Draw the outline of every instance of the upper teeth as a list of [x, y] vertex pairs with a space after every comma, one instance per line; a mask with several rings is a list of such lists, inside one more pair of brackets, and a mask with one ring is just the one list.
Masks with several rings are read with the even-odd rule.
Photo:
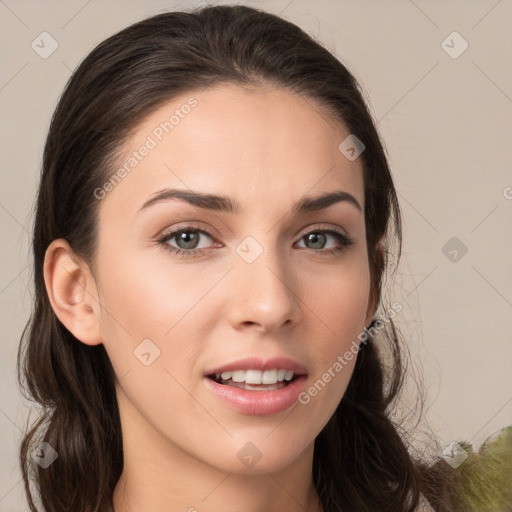
[[227, 380], [231, 379], [235, 382], [244, 382], [248, 384], [275, 384], [284, 380], [289, 381], [293, 378], [294, 374], [293, 370], [277, 369], [262, 371], [254, 369], [247, 370], [241, 370], [229, 372], [223, 372], [219, 375], [223, 380]]

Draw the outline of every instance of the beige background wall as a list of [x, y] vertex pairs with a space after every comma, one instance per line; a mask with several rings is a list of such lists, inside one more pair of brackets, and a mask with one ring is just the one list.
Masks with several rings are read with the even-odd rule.
[[[465, 439], [479, 445], [486, 437], [512, 421], [512, 269], [512, 52], [512, 4], [511, 0], [453, 1], [268, 0], [246, 2], [282, 15], [309, 31], [333, 50], [363, 84], [388, 151], [404, 215], [404, 255], [390, 298], [407, 304], [398, 321], [418, 364], [423, 366], [431, 406], [426, 416], [444, 444]], [[0, 511], [26, 511], [16, 453], [29, 409], [18, 393], [15, 375], [15, 357], [20, 333], [28, 317], [31, 303], [29, 241], [32, 202], [35, 193], [44, 140], [52, 112], [72, 69], [100, 41], [128, 24], [159, 12], [198, 6], [200, 2], [144, 1], [30, 1], [0, 0], [0, 29], [3, 38], [0, 73], [1, 142], [0, 195], [1, 262], [0, 267], [0, 304], [3, 356], [0, 360]], [[44, 60], [31, 47], [31, 43], [45, 30], [59, 43], [55, 52]], [[457, 237], [454, 247], [443, 248], [452, 237]], [[461, 257], [460, 244], [467, 246], [467, 253]]]

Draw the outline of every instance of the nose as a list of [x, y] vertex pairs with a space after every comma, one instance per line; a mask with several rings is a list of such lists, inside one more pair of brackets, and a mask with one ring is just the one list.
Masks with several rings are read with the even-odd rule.
[[281, 328], [290, 328], [296, 325], [302, 316], [299, 281], [294, 273], [294, 269], [281, 258], [276, 249], [269, 249], [265, 248], [262, 254], [254, 261], [249, 263], [242, 258], [237, 257], [231, 276], [235, 283], [232, 290], [229, 318], [232, 326], [237, 329], [250, 327], [267, 333], [274, 332]]

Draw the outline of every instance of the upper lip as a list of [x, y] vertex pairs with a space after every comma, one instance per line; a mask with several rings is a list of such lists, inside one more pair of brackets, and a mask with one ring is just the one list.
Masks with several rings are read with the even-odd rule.
[[295, 375], [307, 375], [307, 371], [305, 367], [297, 362], [291, 359], [283, 357], [278, 357], [269, 359], [265, 359], [256, 357], [248, 357], [248, 358], [237, 360], [222, 366], [217, 367], [207, 371], [205, 375], [209, 376], [231, 371], [255, 369], [263, 371], [267, 370], [280, 369], [292, 370]]

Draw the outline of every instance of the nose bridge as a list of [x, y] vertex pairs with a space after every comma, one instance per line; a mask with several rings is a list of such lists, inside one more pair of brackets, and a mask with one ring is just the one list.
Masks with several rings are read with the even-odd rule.
[[297, 321], [300, 309], [297, 286], [293, 276], [293, 269], [286, 260], [286, 255], [279, 253], [278, 243], [272, 242], [272, 236], [267, 233], [265, 240], [262, 244], [253, 236], [246, 237], [236, 248], [237, 255], [234, 272], [235, 285], [236, 289], [232, 306], [232, 320], [237, 323], [247, 322], [259, 324], [267, 330], [276, 328], [288, 321]]

